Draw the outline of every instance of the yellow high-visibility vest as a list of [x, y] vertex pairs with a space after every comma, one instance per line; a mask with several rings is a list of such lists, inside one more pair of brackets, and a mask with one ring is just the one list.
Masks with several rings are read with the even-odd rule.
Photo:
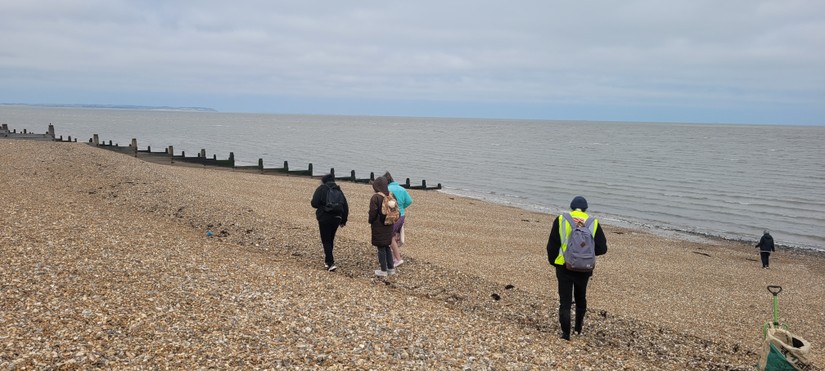
[[[563, 215], [559, 215], [559, 229], [561, 244], [557, 258], [555, 260], [554, 264], [559, 265], [564, 265], [565, 261], [563, 255], [567, 247], [567, 241], [572, 231], [573, 227], [564, 219]], [[575, 210], [570, 213], [573, 218], [577, 218], [586, 220], [590, 217], [585, 213], [579, 210]], [[593, 221], [592, 228], [592, 232], [594, 239], [598, 225], [598, 221], [597, 219]]]

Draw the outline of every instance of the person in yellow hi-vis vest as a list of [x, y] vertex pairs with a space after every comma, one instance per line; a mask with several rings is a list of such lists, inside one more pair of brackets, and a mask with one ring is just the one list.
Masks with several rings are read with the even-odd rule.
[[[570, 204], [571, 212], [560, 215], [554, 220], [547, 245], [548, 260], [555, 268], [556, 277], [558, 282], [559, 306], [559, 321], [562, 332], [561, 339], [570, 340], [571, 320], [571, 307], [575, 296], [576, 312], [574, 332], [581, 334], [587, 306], [586, 295], [587, 286], [595, 265], [595, 256], [602, 255], [607, 252], [607, 241], [603, 230], [597, 219], [586, 214], [588, 206], [586, 199], [581, 196], [576, 196]], [[574, 239], [579, 246], [569, 247], [567, 243]], [[574, 259], [576, 264], [570, 264]], [[565, 261], [566, 256], [570, 261]]]

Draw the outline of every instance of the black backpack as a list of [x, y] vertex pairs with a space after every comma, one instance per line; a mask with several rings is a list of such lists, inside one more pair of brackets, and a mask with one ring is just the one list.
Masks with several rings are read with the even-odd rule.
[[326, 201], [324, 207], [324, 211], [331, 214], [336, 215], [341, 215], [343, 212], [343, 207], [345, 200], [343, 193], [339, 187], [332, 187], [328, 186], [328, 191], [326, 197]]

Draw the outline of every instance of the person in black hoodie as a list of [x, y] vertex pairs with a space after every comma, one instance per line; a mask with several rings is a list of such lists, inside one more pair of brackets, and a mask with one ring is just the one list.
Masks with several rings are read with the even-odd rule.
[[755, 247], [760, 249], [761, 260], [763, 269], [769, 269], [769, 259], [771, 252], [775, 251], [774, 241], [768, 230], [766, 230], [762, 233], [764, 233], [759, 242]]
[[333, 254], [334, 239], [338, 228], [346, 225], [348, 217], [348, 204], [343, 192], [335, 182], [334, 174], [327, 174], [321, 178], [321, 183], [314, 193], [311, 202], [311, 206], [316, 209], [316, 215], [319, 225], [320, 234], [325, 256], [325, 268], [331, 272], [337, 269]]

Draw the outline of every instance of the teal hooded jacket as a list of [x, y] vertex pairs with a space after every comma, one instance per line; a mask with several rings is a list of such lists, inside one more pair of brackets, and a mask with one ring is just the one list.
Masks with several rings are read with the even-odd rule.
[[394, 181], [394, 182], [389, 183], [388, 187], [390, 192], [392, 192], [398, 202], [400, 214], [402, 217], [405, 213], [405, 209], [411, 205], [413, 201], [407, 190]]

